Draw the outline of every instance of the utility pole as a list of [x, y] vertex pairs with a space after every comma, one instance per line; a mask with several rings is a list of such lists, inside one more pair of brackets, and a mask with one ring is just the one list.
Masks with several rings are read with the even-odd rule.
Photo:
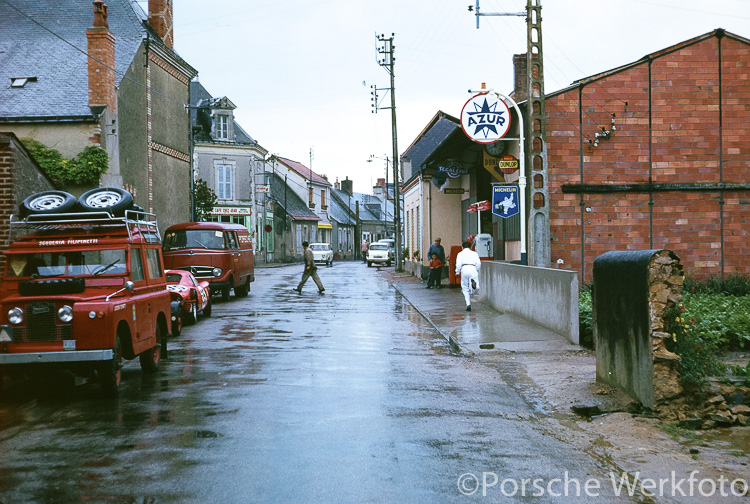
[[[377, 47], [378, 54], [383, 56], [382, 58], [378, 57], [378, 64], [382, 67], [386, 69], [390, 76], [390, 85], [391, 107], [379, 107], [378, 102], [377, 93], [378, 89], [373, 86], [374, 104], [374, 108], [373, 113], [377, 113], [378, 108], [390, 108], [392, 121], [392, 149], [394, 192], [394, 217], [395, 257], [396, 261], [395, 268], [397, 272], [403, 271], [401, 260], [401, 242], [400, 199], [399, 169], [397, 136], [396, 105], [395, 99], [394, 48], [393, 42], [395, 34], [392, 33], [387, 39], [384, 35], [376, 35], [377, 42], [383, 45]], [[387, 186], [386, 188], [386, 202], [387, 200]]]
[[527, 32], [527, 43], [526, 60], [527, 74], [526, 85], [527, 96], [526, 111], [527, 119], [525, 123], [527, 144], [525, 148], [528, 169], [532, 180], [530, 186], [531, 198], [528, 198], [530, 209], [528, 213], [528, 229], [531, 236], [529, 243], [531, 251], [531, 264], [540, 267], [549, 267], [551, 262], [548, 172], [546, 141], [546, 120], [541, 21], [541, 0], [527, 0], [526, 12], [506, 13], [480, 13], [479, 0], [475, 0], [477, 5], [468, 7], [469, 12], [475, 12], [478, 29], [480, 16], [526, 16]]

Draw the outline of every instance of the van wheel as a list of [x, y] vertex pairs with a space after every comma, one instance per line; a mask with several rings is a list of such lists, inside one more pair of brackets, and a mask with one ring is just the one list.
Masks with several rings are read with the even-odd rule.
[[113, 357], [111, 360], [101, 363], [98, 371], [100, 382], [101, 391], [105, 397], [116, 397], [119, 392], [119, 388], [121, 381], [121, 371], [123, 364], [122, 352], [120, 335], [118, 334], [115, 341], [115, 345], [113, 349]]
[[248, 295], [249, 291], [249, 277], [248, 277], [243, 285], [234, 287], [235, 296], [238, 297], [245, 297]]
[[19, 213], [21, 217], [25, 217], [31, 214], [56, 213], [63, 213], [72, 210], [76, 202], [75, 196], [63, 191], [43, 191], [32, 195], [23, 200], [19, 208]]
[[230, 289], [229, 287], [224, 287], [226, 288], [222, 288], [221, 293], [221, 297], [222, 301], [226, 302], [229, 301]]
[[90, 212], [105, 211], [117, 215], [124, 215], [124, 211], [130, 209], [133, 204], [133, 199], [132, 194], [123, 189], [111, 187], [105, 187], [103, 188], [96, 188], [86, 192], [78, 198], [78, 205], [85, 211]]
[[155, 373], [159, 368], [161, 360], [162, 346], [163, 341], [161, 325], [157, 323], [156, 332], [156, 342], [155, 346], [139, 355], [140, 364], [141, 368], [144, 373]]

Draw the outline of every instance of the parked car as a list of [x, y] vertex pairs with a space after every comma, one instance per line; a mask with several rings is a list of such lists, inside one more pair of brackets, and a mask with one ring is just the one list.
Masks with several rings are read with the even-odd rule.
[[333, 260], [333, 253], [330, 244], [326, 243], [310, 243], [310, 249], [312, 250], [314, 258], [314, 262], [321, 262], [327, 264], [328, 266], [332, 266]]
[[395, 240], [393, 239], [380, 239], [377, 243], [384, 243], [388, 244], [388, 248], [390, 257], [392, 261], [395, 261]]
[[169, 269], [190, 271], [200, 281], [205, 280], [209, 283], [211, 293], [220, 292], [223, 301], [228, 301], [230, 290], [234, 289], [235, 297], [246, 297], [250, 289], [250, 283], [254, 281], [254, 257], [251, 237], [246, 227], [237, 224], [210, 222], [192, 222], [173, 225], [166, 230], [163, 242], [163, 252], [165, 267]]
[[205, 316], [210, 316], [212, 309], [209, 290], [209, 283], [205, 281], [198, 282], [191, 272], [182, 270], [166, 270], [167, 289], [172, 293], [172, 301], [173, 305], [172, 314], [172, 334], [176, 336], [180, 333], [182, 323], [186, 322], [192, 324], [196, 323], [199, 312]]
[[98, 379], [105, 396], [117, 395], [122, 376], [121, 369], [125, 360], [139, 358], [142, 370], [147, 373], [156, 372], [167, 350], [170, 310], [170, 296], [166, 289], [159, 231], [155, 215], [137, 210], [129, 193], [113, 188], [99, 188], [83, 194], [78, 200], [63, 191], [48, 191], [30, 196], [23, 202], [23, 220], [12, 214], [9, 228], [10, 246], [4, 251], [5, 263], [0, 293], [0, 374], [34, 376], [50, 371], [63, 369], [81, 376]]
[[368, 267], [371, 267], [373, 263], [378, 264], [385, 264], [390, 267], [392, 260], [390, 256], [388, 244], [377, 242], [371, 244], [367, 252], [367, 263]]

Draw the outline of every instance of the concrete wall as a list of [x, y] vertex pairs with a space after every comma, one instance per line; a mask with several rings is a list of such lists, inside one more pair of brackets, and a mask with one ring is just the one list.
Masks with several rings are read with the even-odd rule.
[[480, 287], [478, 300], [500, 311], [516, 315], [558, 333], [574, 344], [579, 344], [578, 275], [574, 272], [554, 269], [523, 266], [495, 261], [484, 261], [480, 270]]

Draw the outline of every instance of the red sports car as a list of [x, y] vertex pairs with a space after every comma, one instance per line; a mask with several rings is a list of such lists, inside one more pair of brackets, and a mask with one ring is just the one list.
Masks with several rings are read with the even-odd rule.
[[210, 316], [212, 310], [209, 289], [209, 283], [205, 281], [198, 282], [190, 271], [176, 270], [166, 270], [167, 288], [172, 295], [172, 334], [177, 337], [180, 333], [183, 320], [191, 324], [196, 323], [199, 312], [206, 316]]

